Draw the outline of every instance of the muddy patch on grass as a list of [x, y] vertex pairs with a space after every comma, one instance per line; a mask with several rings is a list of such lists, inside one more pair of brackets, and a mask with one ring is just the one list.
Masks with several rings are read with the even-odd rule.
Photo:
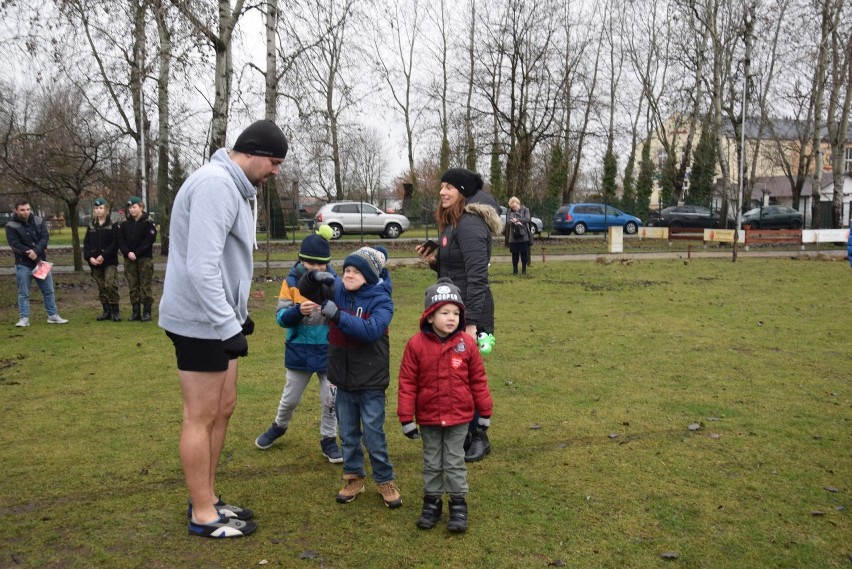
[[0, 386], [7, 385], [19, 385], [20, 382], [14, 381], [7, 377], [7, 372], [17, 367], [25, 357], [23, 356], [17, 356], [15, 357], [6, 357], [0, 358]]

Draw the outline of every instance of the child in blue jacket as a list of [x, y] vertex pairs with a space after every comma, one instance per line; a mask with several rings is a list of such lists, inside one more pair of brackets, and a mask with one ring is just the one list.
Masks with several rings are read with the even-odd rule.
[[326, 272], [310, 271], [300, 279], [299, 290], [305, 297], [321, 305], [321, 312], [329, 321], [329, 347], [328, 378], [337, 388], [335, 401], [344, 462], [344, 486], [337, 494], [338, 503], [349, 503], [364, 491], [366, 472], [362, 444], [368, 450], [373, 476], [386, 507], [397, 508], [403, 504], [395, 480], [394, 470], [388, 455], [385, 431], [385, 393], [390, 381], [388, 328], [394, 312], [390, 283], [382, 278], [386, 256], [374, 248], [362, 247], [344, 259], [342, 277]]

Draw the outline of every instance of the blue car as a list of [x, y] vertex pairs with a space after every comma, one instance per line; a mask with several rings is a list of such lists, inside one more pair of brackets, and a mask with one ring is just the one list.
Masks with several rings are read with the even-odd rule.
[[588, 232], [605, 232], [609, 227], [616, 226], [622, 227], [625, 234], [635, 234], [642, 223], [639, 218], [625, 213], [611, 206], [598, 203], [576, 203], [562, 205], [554, 215], [553, 230], [559, 234], [569, 234], [573, 232], [578, 235], [582, 235]]

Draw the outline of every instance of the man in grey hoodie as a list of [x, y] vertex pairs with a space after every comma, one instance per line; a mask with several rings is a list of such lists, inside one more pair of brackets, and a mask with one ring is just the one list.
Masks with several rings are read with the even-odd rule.
[[180, 446], [180, 456], [190, 497], [188, 529], [191, 535], [219, 538], [247, 536], [257, 528], [251, 510], [225, 503], [215, 492], [215, 474], [230, 418], [236, 406], [238, 358], [249, 354], [246, 336], [252, 333], [254, 325], [248, 314], [247, 302], [252, 282], [256, 219], [256, 186], [276, 174], [288, 151], [288, 143], [281, 129], [270, 121], [261, 120], [254, 123], [241, 133], [231, 151], [219, 149], [208, 163], [189, 176], [178, 192], [172, 209], [170, 247], [159, 314], [159, 325], [174, 343], [184, 410]]

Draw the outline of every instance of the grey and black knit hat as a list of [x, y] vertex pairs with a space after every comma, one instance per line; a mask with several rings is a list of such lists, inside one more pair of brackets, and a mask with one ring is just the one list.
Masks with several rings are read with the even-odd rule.
[[449, 302], [456, 304], [460, 307], [464, 309], [464, 303], [461, 296], [459, 288], [455, 286], [449, 278], [442, 277], [433, 285], [426, 290], [424, 305], [424, 309], [429, 312], [433, 307], [436, 308], [442, 304]]
[[361, 272], [368, 284], [375, 284], [379, 281], [381, 272], [385, 264], [385, 255], [375, 249], [368, 247], [363, 247], [349, 255], [344, 259], [343, 266], [344, 270], [349, 266], [353, 266]]

